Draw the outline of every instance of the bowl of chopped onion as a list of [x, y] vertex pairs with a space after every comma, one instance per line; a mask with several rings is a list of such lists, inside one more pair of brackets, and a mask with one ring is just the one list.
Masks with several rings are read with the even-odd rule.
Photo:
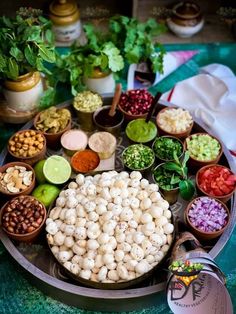
[[196, 237], [200, 240], [210, 240], [214, 239], [218, 237], [223, 233], [226, 228], [228, 224], [230, 219], [230, 215], [228, 207], [222, 202], [212, 197], [206, 196], [202, 196], [194, 199], [190, 202], [185, 210], [185, 220], [189, 228]]
[[186, 110], [181, 108], [173, 107], [166, 107], [159, 111], [159, 112], [156, 117], [156, 122], [160, 135], [171, 135], [176, 137], [180, 139], [183, 139], [187, 137], [191, 133], [193, 125], [194, 124], [193, 119], [190, 113]]

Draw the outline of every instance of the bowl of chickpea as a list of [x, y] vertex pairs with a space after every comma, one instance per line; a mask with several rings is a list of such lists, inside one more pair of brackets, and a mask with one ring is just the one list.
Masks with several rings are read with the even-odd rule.
[[15, 159], [19, 161], [24, 162], [30, 165], [34, 165], [37, 162], [45, 157], [46, 151], [46, 141], [45, 137], [42, 132], [34, 130], [22, 130], [17, 132], [9, 139], [8, 144], [8, 151], [11, 156]]

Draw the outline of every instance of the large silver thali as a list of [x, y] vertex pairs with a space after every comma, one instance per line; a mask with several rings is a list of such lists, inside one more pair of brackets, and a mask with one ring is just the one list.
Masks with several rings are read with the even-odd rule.
[[[165, 289], [167, 272], [164, 270], [165, 265], [155, 271], [152, 277], [137, 285], [138, 286], [123, 290], [102, 290], [80, 286], [77, 282], [67, 276], [63, 269], [57, 262], [49, 249], [45, 238], [45, 234], [42, 234], [35, 244], [18, 244], [10, 240], [0, 228], [0, 237], [2, 242], [6, 249], [20, 267], [24, 269], [26, 275], [31, 282], [48, 295], [65, 303], [89, 310], [104, 311], [122, 311], [135, 310], [156, 304], [159, 300], [158, 296], [159, 292]], [[231, 215], [230, 222], [226, 230], [218, 240], [206, 244], [206, 248], [214, 259], [220, 252], [229, 239], [234, 227], [236, 219], [236, 192], [228, 204], [231, 211]], [[180, 221], [179, 230], [183, 229], [181, 209], [185, 209], [186, 203], [179, 199], [175, 204], [170, 207], [176, 219]], [[119, 138], [116, 152], [115, 169], [119, 171], [123, 169], [123, 167], [120, 156], [126, 144], [124, 138]], [[224, 153], [220, 161], [220, 163], [230, 167], [235, 173], [236, 171], [232, 157], [223, 144]], [[0, 153], [0, 166], [10, 160], [6, 148]], [[205, 126], [203, 127], [199, 121], [195, 121], [194, 126], [194, 131], [206, 131], [213, 135], [211, 131]], [[23, 126], [23, 129], [32, 128], [33, 122], [31, 121]], [[165, 105], [171, 105], [165, 102], [160, 102], [160, 109]], [[104, 98], [104, 104], [110, 103], [110, 98]], [[72, 103], [68, 101], [59, 106], [68, 106]], [[48, 150], [48, 156], [56, 152]], [[61, 154], [62, 150], [55, 153]], [[76, 124], [76, 118], [74, 123]]]

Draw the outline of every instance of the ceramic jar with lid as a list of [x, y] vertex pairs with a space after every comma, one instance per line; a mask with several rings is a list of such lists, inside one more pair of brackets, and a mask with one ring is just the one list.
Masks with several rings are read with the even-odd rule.
[[81, 31], [82, 27], [81, 26], [80, 15], [78, 7], [74, 0], [54, 0], [50, 5], [49, 9], [50, 11], [50, 18], [53, 24], [53, 29], [55, 36], [56, 41], [64, 43], [69, 43], [79, 38]]
[[36, 110], [44, 90], [42, 78], [39, 72], [31, 72], [20, 76], [15, 80], [5, 80], [3, 88], [3, 92], [7, 102], [7, 106], [11, 109], [18, 111], [25, 112], [32, 111]]
[[172, 15], [171, 17], [167, 19], [167, 24], [170, 30], [178, 36], [182, 38], [188, 38], [199, 32], [202, 28], [204, 24], [204, 20], [199, 6], [195, 3], [193, 2], [187, 1], [185, 2], [180, 2], [175, 5], [172, 10]]

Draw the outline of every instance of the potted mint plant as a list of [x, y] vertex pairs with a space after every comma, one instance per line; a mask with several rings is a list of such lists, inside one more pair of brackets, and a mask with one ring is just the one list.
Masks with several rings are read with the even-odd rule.
[[16, 13], [16, 18], [9, 18], [4, 16], [0, 17], [0, 78], [3, 91], [9, 107], [17, 111], [24, 111], [35, 110], [43, 93], [43, 85], [41, 73], [49, 74], [49, 70], [45, 67], [44, 62], [53, 63], [55, 60], [53, 41], [53, 36], [50, 28], [52, 23], [41, 15], [43, 11], [30, 8], [21, 8]]

